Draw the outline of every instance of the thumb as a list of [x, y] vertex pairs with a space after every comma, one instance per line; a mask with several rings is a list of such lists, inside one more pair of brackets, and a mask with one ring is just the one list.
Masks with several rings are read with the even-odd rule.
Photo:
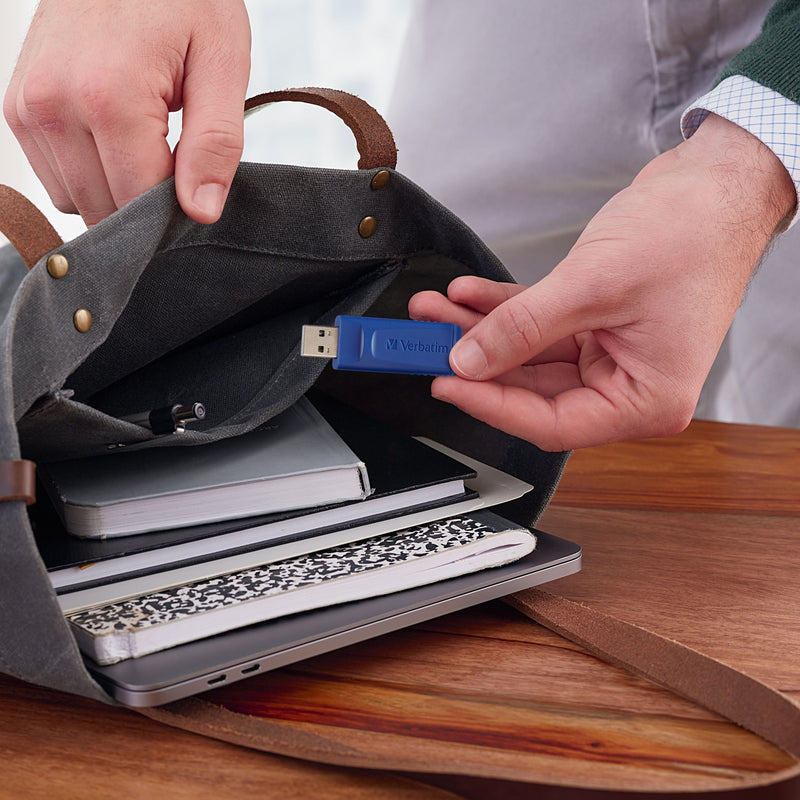
[[472, 380], [485, 380], [493, 378], [527, 362], [543, 351], [567, 337], [600, 326], [595, 319], [599, 309], [583, 289], [576, 291], [572, 281], [564, 278], [555, 270], [539, 282], [499, 304], [456, 343], [451, 352], [450, 363], [457, 375]]
[[235, 51], [231, 42], [210, 43], [205, 48], [198, 44], [187, 60], [183, 92], [183, 114], [181, 138], [176, 152], [175, 177], [178, 200], [185, 213], [198, 222], [209, 224], [220, 218], [243, 148], [244, 103], [249, 74], [249, 26], [244, 45]]

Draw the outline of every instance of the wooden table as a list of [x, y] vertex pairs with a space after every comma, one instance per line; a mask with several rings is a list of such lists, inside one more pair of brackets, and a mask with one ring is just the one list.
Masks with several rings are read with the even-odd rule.
[[[155, 710], [158, 720], [0, 677], [0, 741], [4, 766], [0, 797], [242, 797], [248, 792], [270, 797], [427, 798], [581, 798], [596, 800], [680, 791], [695, 797], [800, 798], [797, 759], [701, 707], [597, 658], [497, 601]], [[800, 594], [792, 581], [800, 566], [800, 431], [694, 422], [686, 432], [670, 439], [619, 444], [575, 453], [540, 528], [582, 544], [585, 571], [549, 585], [548, 589], [675, 638], [734, 665], [800, 701]], [[783, 585], [763, 586], [758, 568], [767, 559], [785, 573]], [[753, 568], [731, 580], [725, 553], [749, 560]], [[300, 755], [318, 764], [274, 754]], [[201, 737], [172, 725], [207, 733]]]

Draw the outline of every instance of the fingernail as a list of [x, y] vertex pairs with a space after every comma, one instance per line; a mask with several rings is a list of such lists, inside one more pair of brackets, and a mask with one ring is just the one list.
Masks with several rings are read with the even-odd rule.
[[462, 339], [454, 346], [450, 356], [450, 361], [456, 372], [466, 377], [477, 379], [486, 371], [488, 364], [484, 352], [478, 343], [473, 339]]
[[192, 201], [196, 208], [209, 218], [212, 222], [218, 219], [222, 212], [225, 198], [225, 187], [217, 183], [207, 183], [199, 185], [193, 194]]

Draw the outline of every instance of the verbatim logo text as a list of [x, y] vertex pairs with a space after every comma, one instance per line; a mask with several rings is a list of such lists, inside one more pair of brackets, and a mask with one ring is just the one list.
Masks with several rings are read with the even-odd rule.
[[435, 342], [424, 342], [420, 340], [415, 340], [400, 338], [388, 338], [386, 344], [387, 350], [409, 352], [447, 353], [450, 350], [448, 345]]

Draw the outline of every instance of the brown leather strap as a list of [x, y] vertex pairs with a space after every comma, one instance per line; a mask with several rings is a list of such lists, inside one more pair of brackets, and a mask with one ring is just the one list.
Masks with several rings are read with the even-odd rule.
[[538, 589], [529, 589], [507, 597], [505, 601], [540, 624], [573, 641], [602, 658], [639, 674], [727, 718], [800, 758], [800, 708], [787, 697], [763, 683], [729, 666], [680, 643], [586, 606]]
[[0, 185], [0, 230], [9, 240], [23, 259], [29, 270], [33, 267], [42, 256], [61, 246], [64, 242], [41, 211], [20, 193], [8, 186]]
[[15, 500], [24, 500], [28, 506], [35, 503], [35, 465], [32, 461], [21, 459], [0, 461], [0, 502]]
[[321, 106], [331, 111], [342, 119], [354, 134], [360, 158], [357, 165], [361, 169], [371, 169], [381, 167], [395, 168], [396, 164], [397, 151], [392, 133], [384, 120], [378, 112], [361, 98], [343, 91], [316, 87], [280, 90], [261, 94], [248, 99], [245, 104], [245, 112], [249, 112], [268, 104], [281, 101], [297, 101]]

